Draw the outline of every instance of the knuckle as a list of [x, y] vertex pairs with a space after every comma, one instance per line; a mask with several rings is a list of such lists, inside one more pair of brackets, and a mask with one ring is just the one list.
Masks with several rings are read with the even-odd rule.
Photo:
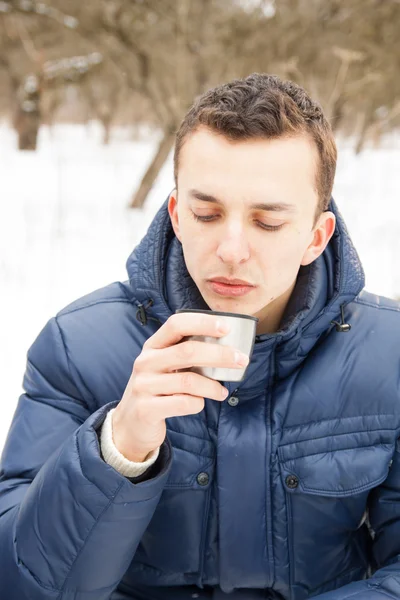
[[148, 349], [151, 343], [151, 340], [153, 336], [152, 336], [148, 338], [147, 338], [143, 344], [142, 346], [142, 350], [144, 350]]
[[144, 381], [143, 380], [144, 378], [143, 373], [139, 372], [139, 373], [134, 372], [132, 379], [131, 394], [134, 397], [143, 392], [141, 391], [146, 389], [146, 385]]
[[194, 415], [195, 414], [200, 413], [203, 409], [205, 405], [205, 403], [204, 398], [198, 397], [196, 397], [193, 402], [191, 407]]
[[180, 322], [180, 315], [178, 314], [174, 314], [169, 317], [168, 321], [168, 325], [171, 332], [175, 334], [179, 332], [180, 328], [179, 324]]
[[191, 390], [193, 387], [193, 378], [190, 372], [183, 372], [181, 375], [181, 381], [182, 389], [185, 391]]
[[224, 391], [224, 386], [218, 383], [218, 384], [214, 386], [212, 391], [213, 395], [212, 397], [215, 399], [221, 399], [222, 392]]
[[133, 371], [136, 372], [141, 372], [143, 365], [144, 361], [143, 352], [142, 353], [138, 355], [133, 364]]
[[233, 348], [226, 346], [219, 346], [221, 349], [221, 356], [222, 360], [227, 362], [230, 363], [235, 363], [235, 351]]
[[181, 404], [183, 412], [186, 414], [190, 414], [191, 412], [191, 405], [190, 398], [186, 396], [183, 396], [181, 400]]
[[195, 414], [201, 411], [197, 410], [198, 406], [198, 403], [196, 403], [196, 399], [191, 396], [187, 396], [183, 395], [180, 398], [180, 409], [183, 415]]
[[184, 359], [190, 358], [193, 356], [195, 348], [193, 342], [189, 341], [187, 341], [177, 345], [177, 350], [179, 354], [180, 357]]

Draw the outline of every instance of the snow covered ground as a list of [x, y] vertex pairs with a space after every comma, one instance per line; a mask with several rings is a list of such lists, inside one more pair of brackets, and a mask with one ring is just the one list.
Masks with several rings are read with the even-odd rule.
[[[162, 172], [143, 211], [130, 211], [126, 208], [131, 194], [145, 169], [155, 144], [155, 138], [144, 131], [136, 141], [129, 140], [128, 132], [116, 132], [109, 147], [101, 146], [101, 130], [94, 124], [87, 128], [76, 126], [60, 126], [51, 131], [45, 128], [40, 132], [39, 148], [36, 153], [17, 152], [15, 135], [4, 125], [0, 127], [0, 377], [2, 393], [0, 399], [0, 453], [20, 393], [27, 349], [49, 318], [65, 305], [84, 294], [113, 281], [126, 279], [125, 262], [133, 247], [140, 241], [155, 213], [173, 186], [171, 157]], [[367, 150], [357, 158], [349, 147], [341, 149], [334, 195], [345, 218], [364, 265], [369, 291], [389, 296], [400, 295], [400, 271], [397, 264], [400, 254], [400, 139], [396, 149], [393, 142], [380, 150]]]

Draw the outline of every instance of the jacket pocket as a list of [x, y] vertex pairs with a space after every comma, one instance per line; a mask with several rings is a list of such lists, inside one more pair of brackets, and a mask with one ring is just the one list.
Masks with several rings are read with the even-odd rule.
[[[286, 494], [292, 584], [307, 590], [307, 594], [331, 581], [336, 581], [350, 571], [367, 573], [368, 561], [370, 538], [367, 515], [369, 491], [383, 482], [387, 477], [394, 450], [395, 440], [389, 440], [387, 435], [371, 435], [370, 431], [357, 434], [334, 436], [282, 446], [278, 451], [282, 481]], [[368, 439], [376, 443], [367, 445]]]
[[[371, 446], [364, 446], [353, 448], [329, 449], [325, 451], [282, 460], [284, 453], [280, 452], [281, 471], [287, 490], [291, 492], [296, 491], [323, 496], [346, 497], [366, 491], [380, 484], [386, 479], [394, 450], [394, 443], [381, 443]], [[288, 485], [288, 478], [292, 474], [297, 480], [298, 485]]]
[[176, 431], [168, 430], [167, 435], [173, 448], [173, 460], [170, 475], [152, 519], [140, 542], [134, 557], [134, 563], [140, 563], [166, 573], [197, 573], [201, 568], [208, 514], [210, 491], [214, 473], [214, 447], [210, 440], [201, 439]]

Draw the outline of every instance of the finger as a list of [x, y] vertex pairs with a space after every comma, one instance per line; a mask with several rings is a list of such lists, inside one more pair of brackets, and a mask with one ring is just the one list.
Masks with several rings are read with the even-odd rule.
[[216, 315], [210, 315], [202, 313], [179, 313], [171, 316], [157, 332], [146, 341], [143, 347], [146, 348], [160, 349], [168, 347], [178, 343], [186, 336], [197, 335], [204, 335], [216, 337], [221, 337], [230, 331], [230, 327], [226, 320]]
[[198, 414], [204, 409], [205, 401], [203, 397], [181, 394], [169, 396], [154, 396], [148, 404], [150, 412], [156, 416], [156, 420], [193, 414]]
[[[161, 350], [152, 351], [143, 357], [142, 368], [143, 372], [147, 371], [170, 372], [192, 367], [211, 367], [234, 368], [242, 368], [247, 365], [250, 358], [232, 347], [213, 343], [190, 340]], [[144, 361], [148, 361], [148, 365], [144, 365]], [[156, 355], [151, 355], [153, 351]]]
[[221, 401], [225, 399], [229, 393], [227, 389], [218, 382], [205, 376], [188, 371], [187, 372], [162, 374], [156, 373], [144, 374], [138, 379], [136, 384], [139, 393], [144, 393], [152, 395], [150, 396], [181, 394], [192, 395]]

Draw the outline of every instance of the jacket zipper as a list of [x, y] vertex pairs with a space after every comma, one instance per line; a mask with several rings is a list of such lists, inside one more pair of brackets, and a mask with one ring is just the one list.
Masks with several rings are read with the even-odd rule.
[[274, 371], [274, 366], [275, 348], [273, 348], [271, 355], [271, 372], [268, 385], [265, 396], [265, 414], [266, 436], [266, 466], [265, 470], [266, 492], [266, 506], [267, 548], [267, 556], [269, 567], [268, 587], [272, 587], [273, 582], [275, 578], [274, 566], [273, 538], [272, 533], [271, 480], [272, 475], [271, 470], [272, 441], [271, 426], [272, 394], [273, 382], [275, 374]]
[[275, 577], [274, 555], [273, 548], [271, 499], [271, 479], [272, 475], [271, 470], [272, 439], [271, 430], [272, 391], [274, 376], [274, 368], [275, 354], [273, 349], [271, 355], [271, 373], [268, 384], [264, 384], [255, 388], [249, 389], [241, 393], [240, 386], [231, 391], [230, 395], [235, 395], [236, 393], [243, 398], [250, 398], [261, 393], [265, 393], [265, 416], [266, 438], [266, 458], [265, 471], [266, 521], [267, 537], [266, 541], [267, 547], [267, 559], [269, 567], [269, 572], [267, 578], [267, 587], [271, 587]]
[[[209, 516], [211, 498], [212, 488], [214, 484], [214, 474], [211, 483], [206, 493], [205, 505], [203, 517], [202, 530], [202, 535], [200, 551], [200, 558], [197, 585], [201, 588], [203, 588], [204, 570], [205, 557], [206, 549], [206, 543], [208, 534]], [[215, 463], [214, 465], [214, 473], [215, 475]]]
[[274, 577], [274, 564], [272, 542], [272, 521], [271, 498], [271, 448], [272, 444], [271, 439], [271, 395], [268, 390], [265, 400], [265, 420], [267, 432], [267, 441], [265, 473], [265, 487], [266, 495], [265, 493], [266, 501], [265, 506], [267, 530], [267, 553], [269, 568], [268, 587], [271, 587]]
[[289, 567], [289, 577], [290, 593], [292, 597], [292, 591], [294, 588], [295, 579], [294, 568], [295, 564], [294, 559], [294, 545], [293, 541], [292, 520], [292, 501], [291, 494], [285, 490], [286, 506], [287, 527], [288, 533]]

